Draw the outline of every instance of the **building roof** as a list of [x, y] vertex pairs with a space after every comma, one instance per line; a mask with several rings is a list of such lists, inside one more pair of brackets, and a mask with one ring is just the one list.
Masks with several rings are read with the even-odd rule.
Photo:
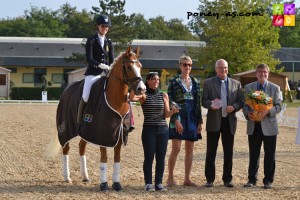
[[8, 69], [3, 67], [0, 67], [0, 71], [3, 71], [10, 72], [12, 71]]
[[73, 53], [77, 53], [84, 54], [85, 50], [82, 44], [84, 40], [81, 38], [44, 38], [22, 37], [0, 37], [0, 65], [5, 66], [64, 66], [83, 66], [83, 64], [75, 62], [67, 62], [66, 58], [71, 57]]
[[[233, 74], [232, 77], [247, 77], [247, 76], [251, 77], [256, 76], [255, 73], [256, 75], [256, 70], [251, 70], [247, 71], [239, 73]], [[271, 76], [286, 77], [288, 76], [280, 74], [274, 72], [268, 72], [273, 75]]]

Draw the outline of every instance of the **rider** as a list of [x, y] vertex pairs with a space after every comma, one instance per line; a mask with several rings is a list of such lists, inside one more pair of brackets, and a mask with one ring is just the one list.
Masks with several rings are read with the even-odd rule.
[[105, 15], [101, 14], [96, 18], [97, 33], [94, 35], [88, 38], [86, 44], [85, 48], [86, 52], [86, 59], [88, 63], [87, 69], [85, 73], [84, 87], [83, 88], [82, 98], [79, 104], [78, 111], [77, 120], [77, 124], [80, 124], [85, 106], [89, 98], [91, 86], [101, 77], [105, 75], [106, 71], [110, 69], [110, 65], [114, 62], [114, 55], [113, 44], [111, 39], [105, 37], [111, 26], [111, 21], [109, 17]]

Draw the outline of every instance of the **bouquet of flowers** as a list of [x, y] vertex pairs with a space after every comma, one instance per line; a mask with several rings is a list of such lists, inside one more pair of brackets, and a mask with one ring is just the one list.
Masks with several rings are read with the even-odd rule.
[[261, 111], [265, 111], [270, 110], [273, 106], [273, 101], [271, 97], [270, 97], [262, 91], [255, 91], [251, 93], [250, 93], [246, 96], [246, 100], [245, 103], [253, 109], [253, 120], [256, 121], [261, 121], [263, 116], [261, 115]]

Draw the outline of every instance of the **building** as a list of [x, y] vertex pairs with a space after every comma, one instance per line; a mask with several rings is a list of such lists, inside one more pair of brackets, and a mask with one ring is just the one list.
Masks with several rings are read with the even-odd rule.
[[[256, 72], [256, 70], [251, 70], [249, 71], [243, 72], [232, 75], [232, 78], [237, 80], [241, 82], [242, 87], [243, 87], [247, 84], [252, 82], [257, 81]], [[279, 86], [281, 90], [288, 90], [288, 77], [284, 75], [275, 73], [270, 71], [268, 80], [275, 83]]]
[[[160, 89], [166, 90], [167, 88], [169, 78], [177, 73], [179, 69], [179, 63], [178, 63], [180, 56], [188, 54], [188, 48], [193, 47], [202, 47], [206, 45], [206, 42], [196, 41], [185, 41], [163, 40], [133, 40], [131, 45], [133, 49], [139, 47], [141, 48], [139, 60], [143, 66], [142, 75], [145, 81], [145, 76], [151, 71], [155, 71], [159, 73], [161, 81]], [[83, 68], [68, 73], [68, 77], [69, 83], [80, 79], [84, 77], [84, 73], [87, 68]], [[192, 75], [200, 79], [199, 74], [199, 68], [193, 68]], [[197, 64], [197, 60], [193, 60], [193, 64], [195, 65]]]
[[5, 69], [7, 68], [0, 67], [0, 98], [4, 98], [7, 99], [9, 98], [10, 90], [10, 74], [11, 70]]
[[0, 37], [0, 66], [11, 70], [11, 80], [15, 87], [41, 87], [41, 76], [46, 75], [48, 81], [52, 81], [54, 87], [60, 87], [63, 82], [67, 80], [67, 72], [84, 67], [84, 64], [73, 62], [69, 62], [65, 59], [69, 57], [74, 53], [79, 53], [83, 54], [85, 51], [82, 45], [83, 39], [77, 38], [42, 38], [20, 37]]
[[300, 48], [293, 48], [283, 47], [278, 50], [280, 51], [275, 52], [274, 55], [277, 58], [281, 61], [281, 64], [277, 66], [278, 69], [284, 66], [284, 70], [281, 74], [285, 75], [289, 78], [288, 79], [294, 82], [299, 82], [300, 84]]

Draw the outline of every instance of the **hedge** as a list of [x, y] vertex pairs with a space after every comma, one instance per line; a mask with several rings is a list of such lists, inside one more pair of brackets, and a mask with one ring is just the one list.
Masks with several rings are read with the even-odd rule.
[[[14, 100], [42, 100], [42, 89], [40, 88], [19, 87], [18, 87], [13, 87], [12, 90], [11, 95], [11, 99]], [[47, 96], [48, 100], [59, 100], [60, 97], [64, 89], [59, 87], [49, 87], [47, 91]]]

